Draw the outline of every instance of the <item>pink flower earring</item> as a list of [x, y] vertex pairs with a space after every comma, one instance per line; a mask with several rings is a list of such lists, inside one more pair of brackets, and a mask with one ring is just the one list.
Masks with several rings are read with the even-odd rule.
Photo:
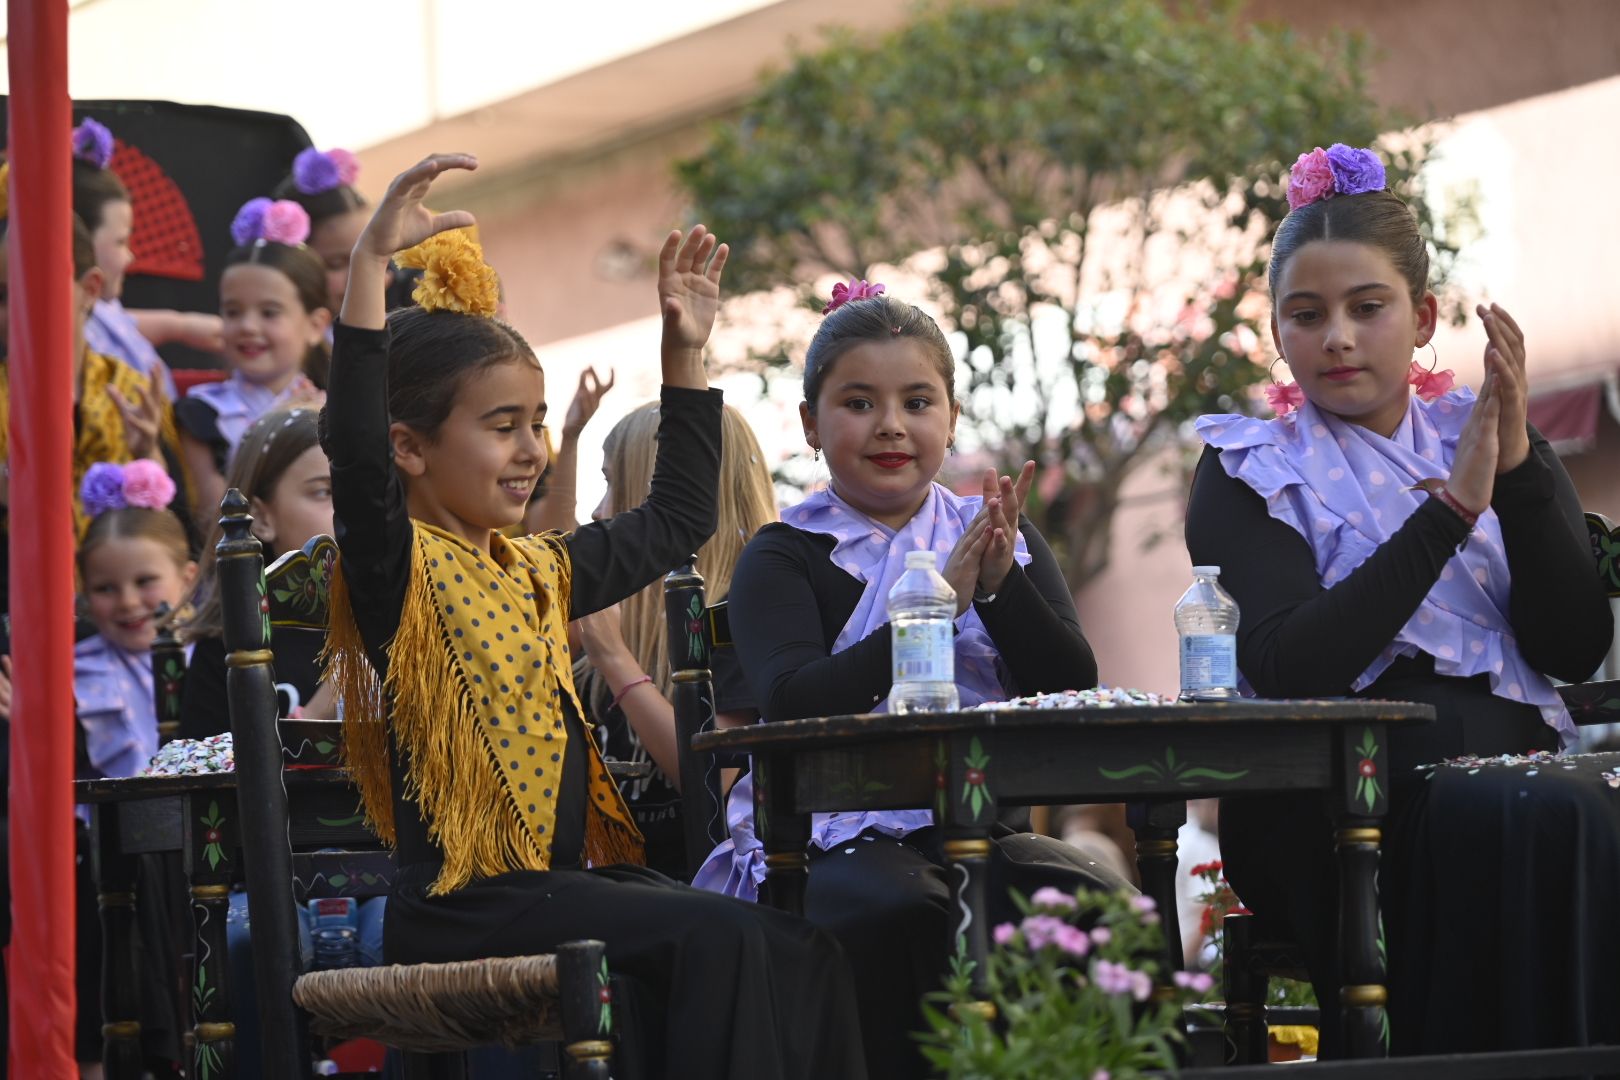
[[1436, 370], [1438, 363], [1438, 355], [1432, 341], [1428, 342], [1433, 358], [1430, 366], [1426, 369], [1414, 359], [1409, 368], [1407, 380], [1415, 389], [1417, 396], [1425, 402], [1432, 402], [1452, 389], [1455, 383], [1454, 373], [1452, 369]]
[[1274, 373], [1275, 363], [1287, 361], [1279, 355], [1272, 363], [1268, 371], [1271, 382], [1264, 389], [1264, 394], [1268, 404], [1278, 417], [1283, 417], [1301, 407], [1305, 401], [1303, 390], [1294, 382], [1282, 383], [1277, 380]]

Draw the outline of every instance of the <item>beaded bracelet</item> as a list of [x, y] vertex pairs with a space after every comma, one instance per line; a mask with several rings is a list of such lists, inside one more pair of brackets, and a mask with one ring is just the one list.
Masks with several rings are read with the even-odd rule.
[[625, 684], [612, 699], [611, 706], [618, 707], [626, 694], [639, 685], [652, 683], [653, 679], [650, 675], [643, 674]]
[[1477, 524], [1480, 514], [1467, 508], [1451, 493], [1447, 487], [1441, 486], [1435, 493], [1437, 498], [1459, 516], [1471, 527]]

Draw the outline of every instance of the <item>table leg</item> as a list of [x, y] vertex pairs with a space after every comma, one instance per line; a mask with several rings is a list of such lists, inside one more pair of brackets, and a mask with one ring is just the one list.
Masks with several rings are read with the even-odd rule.
[[235, 800], [212, 793], [187, 796], [183, 801], [184, 865], [188, 884], [195, 937], [192, 992], [194, 1020], [194, 1076], [202, 1080], [231, 1080], [235, 1075], [235, 1030], [229, 984], [226, 922], [230, 889], [238, 847]]
[[1162, 802], [1131, 803], [1127, 805], [1127, 822], [1135, 834], [1137, 862], [1143, 893], [1155, 901], [1164, 933], [1164, 945], [1160, 960], [1163, 965], [1164, 983], [1168, 985], [1171, 973], [1185, 968], [1180, 938], [1176, 884], [1179, 830], [1186, 822], [1186, 803], [1182, 801]]
[[755, 831], [765, 850], [767, 876], [761, 890], [761, 900], [771, 906], [802, 917], [808, 877], [808, 850], [811, 818], [794, 807], [794, 764], [790, 754], [755, 754], [752, 765], [755, 806]]
[[1385, 984], [1386, 960], [1376, 881], [1383, 816], [1387, 813], [1385, 731], [1381, 724], [1348, 727], [1340, 736], [1333, 814], [1340, 874], [1339, 931], [1343, 985], [1340, 994], [1347, 1057], [1355, 1058], [1387, 1056], [1389, 1038]]
[[951, 886], [954, 916], [948, 923], [951, 954], [963, 953], [971, 963], [974, 992], [981, 1000], [986, 997], [990, 931], [987, 895], [991, 828], [996, 821], [996, 804], [992, 779], [992, 755], [977, 735], [942, 738], [936, 744], [936, 787], [935, 822], [942, 835], [946, 869]]
[[142, 1051], [134, 952], [136, 903], [135, 860], [122, 851], [117, 803], [108, 803], [92, 807], [92, 868], [97, 890], [99, 919], [102, 931], [101, 984], [103, 1063], [108, 1080], [138, 1080], [142, 1073]]

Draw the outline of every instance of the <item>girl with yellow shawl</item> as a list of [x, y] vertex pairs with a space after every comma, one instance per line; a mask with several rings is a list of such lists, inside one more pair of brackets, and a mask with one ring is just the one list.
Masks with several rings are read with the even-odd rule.
[[[834, 941], [795, 917], [686, 888], [639, 865], [641, 838], [600, 760], [575, 693], [566, 643], [567, 622], [634, 594], [699, 547], [714, 528], [722, 395], [708, 388], [702, 353], [715, 317], [727, 249], [701, 227], [671, 234], [660, 252], [658, 280], [663, 321], [661, 438], [651, 493], [642, 507], [573, 532], [509, 539], [498, 532], [520, 521], [544, 464], [545, 376], [518, 332], [494, 318], [497, 288], [463, 212], [434, 214], [421, 205], [435, 176], [477, 165], [468, 155], [433, 155], [396, 178], [355, 246], [334, 354], [322, 435], [331, 462], [340, 567], [334, 586], [329, 671], [343, 703], [348, 760], [373, 827], [397, 847], [401, 870], [387, 908], [383, 947], [390, 962], [429, 962], [545, 952], [570, 939], [601, 938], [611, 970], [624, 977], [617, 1076], [754, 1080], [865, 1076], [848, 968]], [[385, 268], [395, 252], [401, 265], [423, 268], [413, 307], [384, 314]]]

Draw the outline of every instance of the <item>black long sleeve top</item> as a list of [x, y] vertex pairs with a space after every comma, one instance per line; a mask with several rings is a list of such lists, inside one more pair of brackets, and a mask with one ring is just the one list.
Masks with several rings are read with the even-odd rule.
[[[1244, 676], [1259, 695], [1268, 697], [1347, 696], [1353, 683], [1410, 620], [1470, 531], [1465, 521], [1438, 500], [1427, 500], [1360, 566], [1330, 589], [1321, 585], [1310, 546], [1291, 526], [1270, 516], [1263, 498], [1221, 466], [1216, 448], [1208, 448], [1198, 464], [1188, 508], [1185, 540], [1194, 565], [1220, 565], [1222, 583], [1239, 604], [1238, 661]], [[1546, 440], [1532, 430], [1532, 452], [1523, 464], [1497, 478], [1491, 505], [1499, 517], [1511, 580], [1510, 621], [1521, 653], [1537, 671], [1569, 682], [1585, 678], [1600, 664], [1612, 638], [1612, 620], [1591, 557], [1578, 499], [1570, 480]], [[1434, 703], [1441, 717], [1436, 725], [1403, 729], [1394, 742], [1397, 769], [1464, 753], [1492, 754], [1550, 747], [1556, 742], [1535, 708], [1492, 695], [1485, 675], [1467, 679], [1435, 674], [1432, 656], [1400, 657], [1358, 696]]]
[[[404, 486], [392, 463], [388, 437], [387, 331], [360, 330], [340, 324], [335, 328], [333, 361], [321, 437], [332, 466], [335, 533], [355, 618], [373, 666], [385, 678], [389, 658], [385, 650], [398, 624], [411, 568], [413, 526], [407, 512]], [[722, 396], [719, 391], [664, 387], [661, 396], [662, 415], [651, 490], [643, 505], [604, 521], [586, 524], [566, 538], [572, 569], [570, 620], [610, 606], [657, 579], [696, 550], [713, 533], [720, 461]], [[586, 790], [583, 722], [565, 702], [564, 717], [569, 737], [563, 768], [551, 865], [559, 869], [578, 865], [583, 843]], [[439, 860], [415, 804], [404, 797], [403, 767], [395, 753], [393, 790], [401, 865]]]
[[[740, 556], [730, 591], [730, 615], [736, 652], [762, 717], [768, 721], [869, 711], [888, 694], [892, 681], [891, 634], [887, 623], [836, 655], [831, 650], [866, 587], [830, 560], [834, 537], [804, 531], [782, 522], [761, 528]], [[992, 603], [974, 605], [1020, 694], [1093, 687], [1097, 682], [1096, 660], [1079, 624], [1072, 597], [1049, 546], [1026, 518], [1019, 523], [1032, 559], [1027, 569], [1015, 563]]]

